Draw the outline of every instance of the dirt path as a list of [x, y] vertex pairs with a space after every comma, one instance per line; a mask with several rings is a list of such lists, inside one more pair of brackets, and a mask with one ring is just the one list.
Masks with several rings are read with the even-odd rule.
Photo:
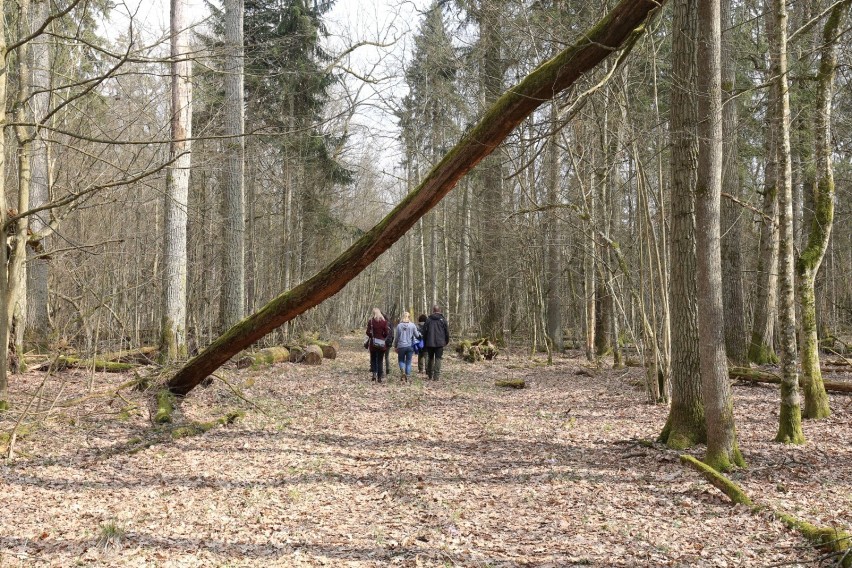
[[[820, 556], [778, 522], [734, 506], [693, 472], [680, 465], [674, 453], [636, 443], [654, 437], [662, 427], [667, 409], [645, 405], [636, 370], [594, 372], [592, 377], [574, 374], [582, 367], [581, 359], [561, 358], [550, 368], [520, 356], [472, 366], [448, 357], [442, 382], [370, 384], [367, 357], [352, 340], [338, 359], [317, 368], [286, 364], [263, 370], [226, 373], [229, 381], [264, 412], [246, 404], [222, 383], [192, 393], [184, 406], [187, 419], [207, 420], [239, 407], [248, 413], [237, 425], [215, 428], [203, 435], [142, 446], [150, 427], [142, 395], [124, 395], [141, 408], [135, 413], [119, 398], [107, 410], [101, 398], [63, 412], [54, 410], [42, 424], [17, 442], [17, 459], [1, 462], [0, 561], [1, 566], [546, 566], [764, 566], [784, 562], [812, 562]], [[755, 497], [819, 524], [852, 528], [852, 410], [850, 397], [832, 398], [835, 414], [824, 422], [804, 424], [808, 445], [794, 448], [771, 443], [777, 417], [777, 391], [770, 387], [736, 387], [738, 428], [749, 468], [733, 475]], [[81, 372], [45, 383], [45, 400], [64, 384], [61, 400], [84, 391], [88, 377]], [[495, 389], [494, 378], [507, 375], [526, 378], [529, 388], [521, 391]], [[12, 390], [35, 393], [43, 377], [32, 373]], [[123, 378], [97, 375], [96, 392]], [[12, 417], [3, 417], [0, 427], [9, 432]], [[22, 394], [15, 408], [27, 405]]]

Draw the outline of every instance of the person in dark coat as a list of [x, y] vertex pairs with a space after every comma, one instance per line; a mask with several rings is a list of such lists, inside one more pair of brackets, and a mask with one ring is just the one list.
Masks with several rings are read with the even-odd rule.
[[389, 326], [387, 321], [379, 308], [374, 308], [372, 318], [368, 321], [366, 333], [368, 337], [368, 346], [370, 354], [370, 360], [371, 380], [381, 383], [384, 375], [384, 359], [387, 348], [386, 341], [389, 334]]
[[424, 330], [423, 334], [427, 357], [426, 368], [427, 379], [436, 380], [440, 379], [441, 366], [444, 347], [449, 343], [450, 339], [448, 324], [441, 311], [440, 306], [436, 305], [432, 309], [432, 313], [423, 325]]

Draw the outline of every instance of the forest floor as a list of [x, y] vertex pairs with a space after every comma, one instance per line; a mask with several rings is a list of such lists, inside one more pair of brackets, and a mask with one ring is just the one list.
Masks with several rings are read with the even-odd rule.
[[[316, 367], [288, 364], [246, 371], [225, 370], [212, 387], [195, 389], [183, 404], [183, 421], [209, 421], [241, 408], [246, 417], [200, 435], [174, 439], [169, 430], [152, 427], [146, 396], [127, 388], [120, 397], [102, 396], [133, 377], [72, 371], [46, 378], [42, 372], [12, 377], [14, 410], [0, 418], [0, 432], [11, 433], [22, 410], [33, 400], [18, 428], [12, 458], [0, 459], [0, 566], [576, 566], [817, 566], [822, 554], [770, 516], [736, 506], [665, 448], [641, 444], [661, 432], [667, 407], [646, 405], [639, 369], [591, 369], [578, 353], [557, 357], [551, 367], [541, 358], [518, 353], [489, 362], [468, 365], [448, 352], [441, 381], [400, 384], [397, 370], [386, 385], [369, 382], [367, 354], [350, 337], [337, 359]], [[819, 525], [852, 528], [852, 396], [832, 396], [832, 417], [804, 424], [807, 444], [794, 447], [773, 443], [779, 406], [776, 386], [735, 386], [739, 442], [749, 466], [731, 475], [755, 500]], [[526, 379], [525, 390], [498, 390], [493, 381], [507, 377]]]

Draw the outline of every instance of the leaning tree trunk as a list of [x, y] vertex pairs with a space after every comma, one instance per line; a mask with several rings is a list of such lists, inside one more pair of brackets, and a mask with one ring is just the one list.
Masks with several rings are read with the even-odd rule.
[[422, 216], [436, 205], [454, 187], [458, 180], [498, 146], [512, 130], [541, 105], [571, 85], [615, 51], [629, 51], [644, 31], [648, 20], [666, 0], [623, 0], [574, 44], [541, 65], [517, 85], [502, 95], [487, 111], [483, 117], [429, 173], [415, 190], [408, 194], [399, 205], [371, 230], [317, 274], [293, 289], [280, 295], [260, 310], [226, 332], [178, 371], [167, 385], [174, 394], [185, 395], [232, 356], [284, 323], [335, 294], [403, 236]]
[[771, 16], [775, 18], [774, 34], [770, 41], [773, 63], [774, 88], [779, 111], [775, 118], [777, 138], [780, 242], [779, 247], [779, 317], [782, 385], [779, 425], [776, 441], [797, 444], [805, 442], [801, 424], [801, 411], [798, 378], [794, 286], [794, 269], [792, 179], [790, 136], [790, 110], [787, 71], [787, 13], [785, 0], [772, 0], [773, 12]]
[[734, 465], [743, 465], [743, 459], [738, 448], [733, 410], [733, 400], [728, 375], [724, 331], [721, 272], [721, 247], [720, 208], [722, 173], [721, 17], [719, 0], [700, 0], [699, 5], [699, 31], [697, 47], [698, 74], [697, 78], [699, 151], [696, 197], [696, 236], [701, 384], [707, 427], [707, 449], [704, 462], [719, 471], [730, 469]]
[[190, 156], [192, 108], [191, 62], [188, 57], [189, 51], [190, 30], [186, 24], [186, 0], [171, 0], [171, 140], [170, 159], [174, 161], [168, 171], [164, 210], [164, 231], [163, 310], [160, 347], [160, 355], [164, 362], [186, 357], [187, 231], [188, 194], [191, 160]]
[[798, 259], [797, 266], [800, 305], [801, 309], [802, 388], [805, 400], [803, 417], [816, 419], [827, 417], [830, 413], [829, 401], [824, 387], [820, 369], [815, 301], [815, 279], [828, 245], [833, 224], [835, 191], [831, 155], [831, 99], [837, 64], [838, 31], [851, 2], [847, 0], [833, 8], [824, 27], [820, 66], [817, 78], [817, 95], [815, 121], [816, 141], [815, 145], [817, 182], [814, 187], [805, 189], [813, 191], [814, 209], [805, 247]]
[[671, 248], [670, 308], [671, 326], [671, 366], [672, 400], [668, 418], [660, 437], [661, 441], [676, 449], [684, 449], [706, 440], [706, 430], [701, 395], [701, 381], [699, 355], [697, 309], [694, 192], [698, 161], [697, 108], [693, 93], [697, 74], [694, 38], [697, 34], [697, 0], [676, 0], [674, 7], [672, 65], [673, 74], [670, 118], [671, 140]]

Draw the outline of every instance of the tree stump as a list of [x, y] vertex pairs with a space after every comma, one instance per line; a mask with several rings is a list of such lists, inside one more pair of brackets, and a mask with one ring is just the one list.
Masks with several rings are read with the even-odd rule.
[[305, 349], [299, 346], [291, 345], [289, 348], [289, 362], [294, 363], [300, 363], [305, 353]]
[[323, 342], [317, 341], [317, 342], [312, 343], [320, 348], [325, 359], [336, 359], [339, 348], [339, 343], [336, 341]]

